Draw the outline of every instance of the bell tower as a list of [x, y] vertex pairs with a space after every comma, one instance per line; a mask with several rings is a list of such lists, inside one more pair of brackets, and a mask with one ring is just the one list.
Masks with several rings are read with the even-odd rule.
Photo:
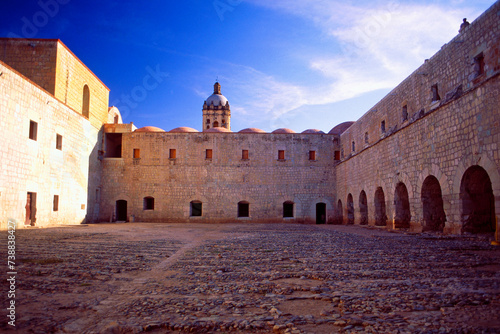
[[214, 90], [213, 94], [209, 96], [205, 102], [204, 102], [202, 111], [203, 113], [203, 122], [202, 127], [203, 131], [216, 127], [222, 127], [230, 130], [230, 120], [231, 116], [229, 103], [226, 97], [221, 94], [221, 85], [217, 80], [214, 85]]

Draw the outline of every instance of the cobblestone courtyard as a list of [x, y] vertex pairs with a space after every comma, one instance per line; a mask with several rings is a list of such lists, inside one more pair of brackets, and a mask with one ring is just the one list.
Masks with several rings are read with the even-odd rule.
[[[220, 225], [131, 224], [127, 223], [21, 230], [16, 231], [17, 270], [16, 329], [22, 333], [137, 333], [143, 331], [158, 333], [190, 332], [307, 333], [363, 332], [370, 333], [500, 333], [500, 248], [491, 246], [485, 238], [429, 234], [411, 235], [355, 226], [230, 224]], [[5, 279], [1, 281], [4, 295], [2, 308], [6, 314], [8, 286]], [[10, 329], [3, 315], [0, 330]], [[7, 232], [1, 232], [2, 242], [6, 246]]]

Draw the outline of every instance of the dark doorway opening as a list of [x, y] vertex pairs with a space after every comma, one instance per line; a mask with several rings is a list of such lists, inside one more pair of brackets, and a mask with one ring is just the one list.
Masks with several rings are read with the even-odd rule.
[[294, 203], [290, 201], [287, 201], [283, 203], [283, 218], [293, 218], [294, 216]]
[[354, 224], [354, 209], [353, 198], [351, 194], [348, 194], [347, 201], [347, 224], [351, 224], [350, 225]]
[[249, 217], [249, 203], [244, 201], [238, 203], [238, 217]]
[[396, 185], [394, 204], [395, 206], [395, 211], [394, 228], [409, 228], [410, 226], [411, 213], [410, 212], [409, 198], [407, 189], [404, 183], [401, 182]]
[[362, 190], [359, 197], [360, 218], [360, 225], [368, 225], [368, 211], [367, 198], [366, 194], [364, 190]]
[[27, 195], [27, 202], [25, 207], [26, 211], [26, 214], [25, 225], [29, 225], [34, 226], [36, 222], [36, 210], [37, 212], [36, 204], [36, 193], [34, 192], [28, 192]]
[[386, 206], [385, 201], [385, 197], [383, 189], [380, 186], [376, 189], [374, 201], [375, 211], [375, 225], [378, 226], [386, 226], [387, 224]]
[[125, 200], [117, 200], [116, 203], [116, 220], [119, 221], [127, 221], [127, 201]]
[[325, 224], [326, 222], [326, 204], [321, 202], [316, 204], [316, 224]]
[[463, 221], [462, 231], [470, 233], [487, 233], [495, 231], [495, 212], [494, 199], [491, 181], [486, 171], [481, 167], [476, 165], [467, 169], [463, 176], [461, 181], [460, 196], [462, 211], [462, 223]]
[[108, 158], [121, 158], [122, 156], [122, 134], [120, 133], [106, 133], [105, 136], [105, 157]]
[[421, 197], [423, 209], [423, 218], [424, 222], [423, 231], [437, 231], [442, 232], [444, 229], [446, 219], [446, 215], [444, 211], [441, 188], [439, 182], [436, 177], [429, 175], [424, 181], [422, 187]]

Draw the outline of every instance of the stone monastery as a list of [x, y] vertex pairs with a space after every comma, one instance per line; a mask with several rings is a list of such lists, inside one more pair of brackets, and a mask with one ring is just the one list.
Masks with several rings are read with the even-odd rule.
[[500, 208], [500, 1], [496, 3], [469, 26], [463, 26], [458, 34], [356, 122], [349, 122], [334, 126], [328, 134], [315, 129], [297, 133], [289, 129], [278, 129], [270, 133], [251, 127], [232, 133], [230, 104], [221, 92], [221, 85], [216, 81], [213, 94], [202, 105], [202, 131], [184, 127], [167, 131], [151, 126], [137, 129], [133, 124], [123, 123], [119, 110], [109, 106], [109, 89], [59, 40], [0, 38], [0, 171], [0, 227], [6, 230], [9, 220], [19, 227], [118, 221], [153, 222], [276, 222], [358, 224], [416, 231], [434, 231], [446, 233], [484, 233], [497, 231]]

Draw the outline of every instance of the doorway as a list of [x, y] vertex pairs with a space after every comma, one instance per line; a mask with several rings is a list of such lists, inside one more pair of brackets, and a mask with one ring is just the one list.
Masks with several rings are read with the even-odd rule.
[[34, 226], [36, 221], [36, 210], [37, 212], [36, 205], [36, 193], [32, 192], [28, 192], [27, 195], [27, 202], [25, 207], [26, 211], [26, 214], [25, 225], [29, 225]]
[[324, 203], [317, 203], [316, 206], [316, 224], [325, 224], [326, 222], [326, 204]]
[[117, 200], [116, 203], [116, 221], [127, 221], [127, 201], [125, 200]]

